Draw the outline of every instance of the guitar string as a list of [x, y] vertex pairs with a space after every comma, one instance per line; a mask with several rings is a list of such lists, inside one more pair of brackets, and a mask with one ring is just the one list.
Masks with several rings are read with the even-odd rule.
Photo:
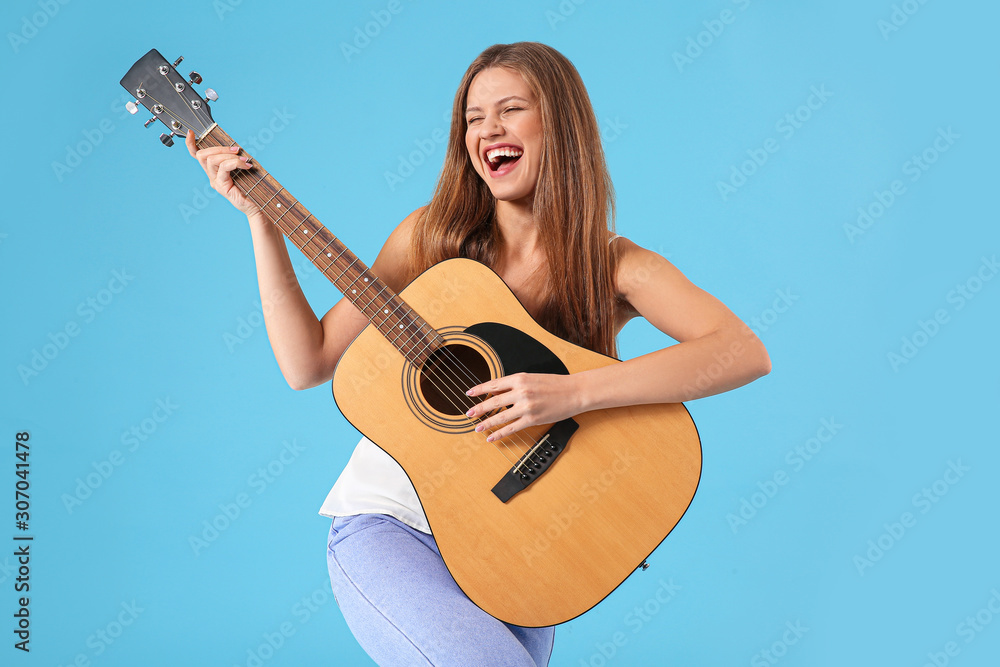
[[[476, 401], [473, 399], [468, 403], [463, 406], [456, 405], [450, 394], [452, 392], [442, 390], [440, 380], [450, 381], [451, 388], [457, 390], [458, 395], [461, 396], [463, 401], [469, 400], [461, 390], [461, 385], [457, 384], [462, 379], [455, 375], [446, 378], [441, 376], [439, 373], [429, 373], [425, 372], [424, 375], [428, 377], [437, 390], [444, 396], [447, 397], [448, 402], [455, 408], [461, 411], [464, 415], [465, 407], [470, 407], [476, 404]], [[527, 455], [532, 452], [538, 443], [532, 443], [526, 442], [520, 434], [511, 434], [513, 435], [501, 439], [493, 443], [495, 449], [503, 454], [499, 447], [502, 444], [510, 452], [510, 446], [507, 440], [512, 440], [517, 441], [517, 444], [525, 448], [525, 452], [517, 451], [516, 454], [519, 460], [516, 462], [511, 461], [504, 453], [505, 458], [515, 467], [515, 470], [520, 469], [525, 463], [529, 463], [531, 461], [526, 460]], [[468, 368], [455, 357], [453, 353], [448, 348], [448, 346], [442, 346], [441, 350], [452, 358], [455, 363], [455, 369], [462, 371], [473, 384], [480, 384]], [[257, 204], [261, 211], [267, 210], [264, 206], [260, 204], [252, 192], [248, 191], [247, 194], [252, 201]], [[409, 343], [413, 336], [420, 334], [420, 330], [426, 325], [421, 323], [411, 334], [405, 343]], [[505, 408], [500, 408], [480, 418], [481, 420], [507, 409]], [[237, 177], [241, 181], [248, 180], [242, 176], [247, 172], [237, 171], [233, 176]], [[268, 201], [269, 202], [275, 198], [284, 188], [280, 188]], [[195, 110], [195, 115], [198, 116], [199, 112], [207, 116], [207, 112], [200, 109]], [[426, 352], [430, 345], [428, 342], [420, 352], [421, 354]], [[394, 307], [394, 314], [403, 305], [402, 303]], [[203, 127], [207, 127], [204, 120], [201, 117], [196, 119], [203, 123]], [[301, 224], [311, 216], [308, 216], [297, 224]], [[371, 306], [374, 302], [373, 298], [366, 306]], [[341, 273], [341, 277], [347, 272], [350, 267]], [[259, 183], [263, 181], [265, 177], [260, 177], [262, 178], [256, 182]], [[334, 265], [336, 260], [333, 261], [327, 268]], [[452, 370], [446, 366], [444, 369], [445, 371]], [[469, 418], [469, 424], [474, 423], [474, 421]], [[344, 254], [342, 251], [338, 257], [338, 258]], [[271, 222], [276, 225], [276, 220]], [[211, 138], [215, 141], [215, 136]], [[249, 178], [249, 173], [245, 175]], [[333, 241], [332, 241], [326, 245], [330, 245]], [[488, 434], [483, 433], [484, 437]], [[247, 186], [244, 182], [244, 188]], [[282, 214], [283, 217], [287, 211]], [[232, 145], [236, 145], [234, 141]], [[219, 143], [220, 147], [223, 144]], [[335, 235], [333, 240], [336, 240]], [[497, 428], [504, 426], [500, 425]], [[308, 244], [309, 240], [305, 242]], [[412, 328], [412, 324], [409, 328]]]
[[[187, 102], [186, 106], [190, 106], [190, 105], [193, 100], [185, 100], [185, 98], [181, 91], [177, 90], [176, 85], [172, 87], [175, 92], [177, 96], [181, 98], [182, 102]], [[187, 81], [182, 79], [180, 83], [184, 83], [184, 89], [188, 90], [190, 85]], [[201, 104], [197, 110], [192, 107], [192, 110], [197, 118], [198, 113], [201, 109]], [[204, 124], [204, 121], [202, 121], [203, 129], [207, 129]], [[205, 103], [200, 100], [200, 96], [198, 96], [201, 103], [203, 104]], [[179, 72], [177, 76], [180, 76]], [[172, 71], [176, 71], [175, 69]], [[169, 84], [169, 77], [168, 82]]]
[[[179, 116], [174, 113], [170, 108], [163, 104], [155, 97], [147, 91], [146, 96], [153, 100], [154, 103], [163, 107], [163, 112], [171, 118], [179, 123], [183, 126], [184, 125], [181, 121]], [[159, 118], [159, 114], [150, 109], [158, 119], [165, 123], [167, 128], [174, 132], [173, 128], [171, 128], [169, 124]], [[204, 123], [202, 128], [205, 129]]]
[[[181, 91], [176, 90], [176, 83], [171, 84], [169, 77], [171, 71], [176, 72], [176, 69], [168, 65], [168, 70], [167, 74], [161, 74], [167, 82], [169, 89], [181, 98], [183, 108], [188, 108], [193, 100], [186, 100]], [[180, 117], [166, 105], [162, 103], [156, 98], [151, 95], [147, 89], [146, 95], [152, 99], [156, 104], [163, 106], [165, 113], [171, 118], [176, 121], [182, 126], [185, 126]], [[202, 124], [202, 130], [206, 130], [208, 126], [204, 118], [199, 118], [199, 110], [207, 118], [207, 112], [200, 108], [196, 109], [192, 108], [194, 118]], [[177, 73], [181, 80], [179, 82], [184, 84], [186, 90], [190, 84]], [[170, 130], [174, 133], [174, 129], [170, 125], [165, 123]], [[141, 81], [138, 88], [142, 88], [143, 85]], [[199, 95], [198, 100], [204, 104]]]

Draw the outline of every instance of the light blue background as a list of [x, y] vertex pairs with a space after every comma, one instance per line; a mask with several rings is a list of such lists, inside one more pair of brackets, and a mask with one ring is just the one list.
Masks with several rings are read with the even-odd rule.
[[[197, 71], [220, 93], [214, 117], [236, 140], [259, 142], [258, 159], [356, 252], [369, 262], [394, 224], [429, 199], [444, 150], [440, 144], [392, 189], [386, 177], [445, 124], [460, 74], [491, 43], [539, 39], [563, 51], [580, 70], [605, 131], [606, 151], [618, 194], [619, 232], [669, 257], [685, 274], [757, 328], [774, 361], [772, 375], [735, 392], [689, 403], [703, 440], [705, 463], [699, 493], [684, 520], [650, 559], [652, 569], [634, 576], [595, 609], [558, 629], [552, 665], [923, 665], [951, 641], [959, 651], [949, 665], [993, 666], [1000, 651], [1000, 618], [974, 632], [961, 629], [1000, 589], [996, 523], [999, 278], [976, 284], [977, 271], [999, 252], [996, 3], [896, 2], [916, 13], [889, 33], [893, 2], [579, 2], [401, 2], [400, 9], [357, 54], [342, 51], [389, 3], [143, 2], [50, 2], [11, 1], [1, 9], [4, 149], [0, 271], [3, 280], [0, 541], [13, 536], [13, 433], [31, 430], [32, 653], [13, 650], [13, 547], [0, 547], [0, 652], [4, 664], [69, 665], [79, 656], [94, 665], [249, 665], [268, 634], [294, 630], [263, 665], [367, 665], [329, 594], [324, 557], [328, 521], [315, 513], [358, 438], [323, 387], [296, 393], [285, 385], [256, 316], [258, 295], [246, 221], [219, 197], [205, 198], [206, 178], [180, 145], [167, 149], [125, 109], [120, 76], [151, 47]], [[725, 200], [716, 186], [771, 137], [779, 149]], [[243, 492], [252, 502], [197, 556], [188, 542]], [[863, 234], [850, 238], [845, 229], [898, 178], [906, 189]], [[620, 337], [624, 356], [636, 356], [670, 342], [646, 324], [634, 323]], [[339, 296], [296, 252], [303, 287], [318, 313]], [[907, 363], [893, 367], [889, 359], [941, 308], [948, 318]], [[18, 370], [71, 322], [80, 329], [36, 377]], [[959, 138], [914, 182], [905, 165], [949, 128]], [[780, 471], [788, 480], [743, 526], [726, 519]], [[64, 499], [117, 450], [122, 462], [83, 502], [68, 509]], [[785, 455], [817, 435], [824, 418], [844, 426], [800, 469]], [[813, 86], [832, 94], [790, 138], [776, 124], [808, 101]], [[673, 59], [728, 8], [733, 20], [682, 68]], [[914, 504], [914, 496], [943, 478], [951, 461], [968, 468], [934, 505]], [[268, 484], [254, 476], [293, 442], [302, 449]], [[96, 638], [115, 624], [125, 604], [142, 610], [111, 644]], [[980, 291], [960, 309], [948, 293], [971, 280]], [[880, 538], [892, 547], [868, 568], [856, 563]], [[906, 511], [916, 522], [897, 539], [882, 534]], [[122, 437], [144, 423], [155, 430], [132, 451]], [[90, 152], [68, 171], [53, 167], [81, 145]], [[116, 270], [133, 277], [118, 294], [104, 293]], [[179, 406], [161, 423], [152, 421], [159, 399]], [[655, 600], [662, 581], [680, 587], [666, 605]], [[88, 314], [86, 300], [111, 297], [100, 313]], [[799, 638], [786, 633], [787, 623], [809, 629]]]

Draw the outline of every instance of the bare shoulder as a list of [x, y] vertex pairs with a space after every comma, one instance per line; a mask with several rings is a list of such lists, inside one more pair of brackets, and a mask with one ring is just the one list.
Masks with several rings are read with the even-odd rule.
[[615, 282], [619, 298], [627, 302], [635, 315], [642, 316], [663, 332], [680, 342], [700, 337], [722, 328], [746, 326], [721, 301], [695, 285], [672, 263], [657, 252], [642, 247], [623, 236], [614, 241], [618, 257]]
[[426, 210], [426, 205], [413, 211], [402, 220], [390, 234], [372, 265], [372, 271], [395, 291], [401, 290], [410, 279], [409, 254], [415, 229], [420, 218]]
[[620, 234], [612, 238], [617, 257], [615, 277], [615, 285], [617, 297], [629, 305], [632, 316], [641, 315], [635, 308], [632, 302], [632, 298], [641, 298], [641, 291], [648, 285], [653, 273], [659, 273], [669, 268], [676, 270], [670, 262], [657, 253], [641, 246]]

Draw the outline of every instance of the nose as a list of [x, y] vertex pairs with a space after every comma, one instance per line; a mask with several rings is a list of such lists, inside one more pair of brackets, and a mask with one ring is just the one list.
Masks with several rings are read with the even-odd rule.
[[486, 115], [480, 125], [479, 131], [481, 138], [487, 138], [502, 135], [505, 131], [498, 115], [491, 114]]

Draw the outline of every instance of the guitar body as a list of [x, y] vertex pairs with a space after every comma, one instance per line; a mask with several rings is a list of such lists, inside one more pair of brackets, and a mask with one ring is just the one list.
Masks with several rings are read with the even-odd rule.
[[408, 286], [400, 296], [452, 345], [463, 367], [453, 375], [457, 391], [449, 400], [433, 396], [436, 383], [425, 380], [375, 327], [369, 326], [351, 343], [339, 362], [333, 381], [334, 398], [346, 419], [399, 463], [414, 485], [446, 565], [463, 591], [483, 610], [508, 623], [536, 628], [568, 621], [595, 606], [639, 566], [680, 520], [692, 499], [700, 479], [701, 451], [697, 430], [683, 404], [650, 404], [583, 413], [572, 418], [579, 425], [564, 450], [535, 481], [504, 503], [491, 489], [549, 428], [541, 425], [489, 444], [463, 414], [472, 403], [459, 404], [466, 388], [485, 380], [521, 370], [544, 372], [544, 352], [532, 349], [529, 336], [573, 373], [620, 362], [557, 338], [535, 322], [497, 274], [473, 260], [452, 259], [431, 267]]

